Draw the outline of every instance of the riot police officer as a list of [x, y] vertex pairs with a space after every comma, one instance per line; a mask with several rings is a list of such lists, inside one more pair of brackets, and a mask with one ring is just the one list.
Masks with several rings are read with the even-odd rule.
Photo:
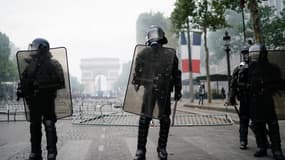
[[[135, 74], [134, 78], [132, 82], [137, 91], [142, 84], [145, 89], [143, 97], [142, 112], [149, 110], [153, 110], [155, 103], [157, 103], [159, 107], [159, 112], [160, 128], [159, 135], [158, 144], [157, 148], [158, 156], [161, 160], [166, 160], [168, 155], [166, 148], [167, 144], [168, 136], [170, 125], [170, 120], [169, 116], [171, 111], [170, 100], [172, 90], [175, 88], [175, 100], [179, 100], [181, 97], [181, 72], [178, 68], [178, 60], [175, 53], [171, 53], [167, 54], [161, 52], [165, 52], [168, 50], [161, 46], [167, 43], [167, 39], [165, 36], [164, 32], [160, 27], [156, 26], [151, 26], [148, 31], [146, 37], [147, 39], [146, 44], [151, 47], [148, 47], [139, 54], [136, 59]], [[139, 121], [137, 148], [136, 154], [134, 160], [145, 160], [147, 138], [149, 126], [149, 124], [152, 118], [141, 114]], [[155, 84], [152, 86], [148, 86], [147, 82], [142, 82], [135, 78], [142, 74], [149, 73], [152, 69], [160, 71], [155, 72]], [[153, 68], [150, 66], [145, 66], [147, 61], [161, 61], [164, 59], [168, 59], [165, 61], [172, 61], [170, 62], [166, 62], [174, 65], [172, 67], [160, 68], [161, 69]], [[172, 57], [162, 57], [166, 55], [170, 56]], [[165, 82], [171, 80], [170, 84]], [[160, 67], [162, 66], [156, 65], [154, 67]], [[171, 70], [168, 68], [172, 68]]]
[[21, 75], [21, 81], [18, 87], [17, 96], [19, 97], [23, 97], [26, 102], [28, 106], [30, 121], [30, 131], [31, 153], [28, 160], [42, 160], [41, 149], [41, 137], [42, 139], [41, 124], [43, 123], [45, 127], [48, 154], [47, 155], [47, 160], [56, 160], [57, 152], [56, 144], [57, 142], [57, 136], [55, 122], [56, 124], [57, 118], [55, 112], [55, 99], [57, 95], [57, 90], [60, 89], [65, 88], [63, 70], [61, 65], [57, 60], [51, 59], [52, 55], [49, 51], [50, 48], [49, 43], [46, 39], [38, 38], [34, 39], [30, 45], [31, 52], [30, 57], [25, 59], [27, 66], [24, 71]]
[[271, 147], [274, 159], [279, 160], [285, 160], [281, 148], [281, 141], [278, 121], [274, 105], [273, 96], [277, 91], [281, 89], [285, 89], [285, 82], [281, 78], [281, 74], [280, 69], [276, 65], [269, 63], [267, 56], [267, 51], [265, 45], [261, 44], [255, 44], [249, 48], [249, 63], [248, 74], [249, 92], [251, 96], [249, 103], [250, 109], [250, 114], [255, 132], [257, 146], [258, 148], [254, 156], [257, 157], [262, 157], [267, 155], [267, 150], [266, 125], [268, 126], [268, 133], [271, 143]]
[[249, 118], [250, 120], [249, 111], [249, 105], [248, 82], [248, 66], [249, 58], [248, 51], [249, 47], [245, 46], [241, 51], [242, 61], [239, 66], [236, 67], [233, 72], [231, 83], [230, 98], [230, 102], [232, 105], [236, 105], [235, 99], [237, 98], [240, 102], [239, 114], [240, 122], [240, 126], [239, 130], [240, 136], [240, 149], [245, 149], [247, 148], [248, 138], [247, 140], [248, 136]]

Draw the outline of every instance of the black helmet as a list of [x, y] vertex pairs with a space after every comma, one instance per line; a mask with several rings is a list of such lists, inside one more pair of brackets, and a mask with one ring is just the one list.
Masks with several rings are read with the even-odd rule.
[[164, 45], [162, 44], [167, 44], [168, 41], [163, 30], [158, 26], [156, 25], [152, 25], [148, 30], [146, 37], [146, 44], [148, 45], [159, 44]]
[[267, 50], [264, 44], [257, 43], [253, 45], [249, 48], [249, 55], [250, 61], [266, 61], [267, 59]]
[[29, 47], [30, 47], [31, 50], [38, 50], [40, 52], [45, 52], [49, 51], [50, 48], [49, 43], [48, 41], [42, 38], [37, 38], [33, 40]]

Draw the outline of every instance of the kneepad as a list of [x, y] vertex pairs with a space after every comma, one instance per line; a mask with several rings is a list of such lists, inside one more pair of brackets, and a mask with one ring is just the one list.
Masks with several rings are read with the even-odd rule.
[[44, 123], [45, 127], [47, 131], [55, 131], [56, 130], [55, 127], [55, 122], [51, 120], [45, 120]]
[[141, 116], [139, 122], [139, 124], [141, 124], [145, 125], [150, 123], [151, 119], [151, 118], [143, 116]]

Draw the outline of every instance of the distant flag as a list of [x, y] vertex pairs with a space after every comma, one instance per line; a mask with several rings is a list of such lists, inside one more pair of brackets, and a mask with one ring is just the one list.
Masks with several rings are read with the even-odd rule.
[[200, 73], [200, 60], [201, 44], [201, 34], [202, 36], [201, 32], [193, 32], [193, 37], [191, 49], [192, 57], [192, 72], [195, 73]]
[[[193, 35], [191, 41], [191, 49], [192, 67], [192, 73], [200, 74], [200, 60], [201, 42], [201, 33], [199, 32], [193, 32]], [[182, 70], [183, 76], [182, 74], [182, 79], [187, 79], [190, 77], [186, 75], [190, 74], [189, 73], [189, 60], [187, 42], [186, 37], [184, 32], [181, 32], [180, 37], [180, 50], [182, 65]]]

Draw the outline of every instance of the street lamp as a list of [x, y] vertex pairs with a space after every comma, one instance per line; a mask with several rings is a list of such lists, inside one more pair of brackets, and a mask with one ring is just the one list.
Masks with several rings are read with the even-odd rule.
[[228, 33], [229, 32], [225, 31], [225, 34], [223, 38], [224, 42], [225, 42], [224, 47], [226, 48], [224, 48], [226, 52], [227, 60], [227, 64], [228, 80], [228, 96], [230, 92], [230, 86], [231, 76], [230, 61], [229, 54], [231, 50], [229, 46], [230, 46], [230, 42], [231, 38]]

